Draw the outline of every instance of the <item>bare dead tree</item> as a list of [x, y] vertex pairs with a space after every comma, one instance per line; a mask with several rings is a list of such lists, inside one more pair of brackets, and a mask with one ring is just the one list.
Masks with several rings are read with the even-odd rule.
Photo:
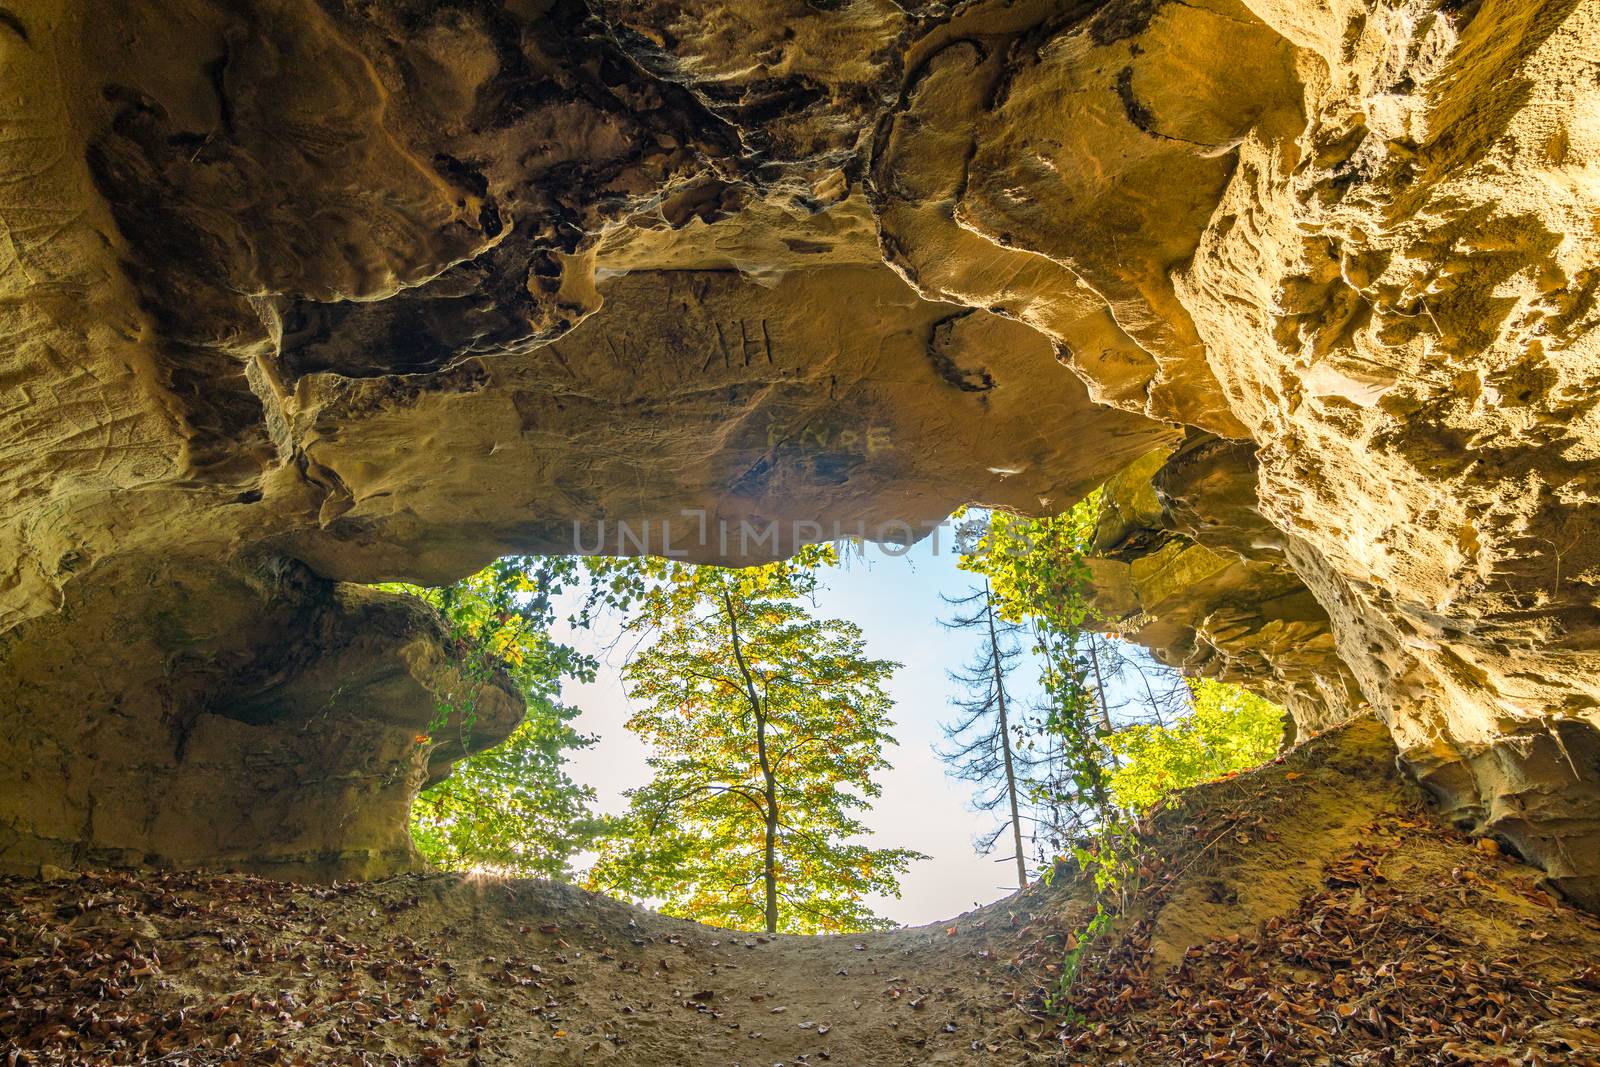
[[1001, 619], [988, 581], [964, 597], [942, 597], [954, 614], [942, 624], [951, 629], [976, 632], [979, 639], [977, 652], [967, 665], [949, 675], [966, 694], [952, 702], [959, 712], [955, 720], [942, 727], [949, 745], [936, 750], [955, 778], [975, 784], [973, 804], [980, 811], [993, 812], [1004, 805], [1008, 817], [991, 832], [975, 842], [981, 852], [988, 853], [1008, 827], [1011, 831], [1019, 888], [1027, 886], [1027, 862], [1023, 847], [1020, 773], [1014, 748], [1021, 730], [1008, 687], [1009, 674], [1023, 651], [1017, 638], [1018, 626]]
[[1139, 722], [1167, 727], [1190, 713], [1190, 694], [1182, 672], [1159, 662], [1145, 648], [1110, 635], [1096, 634], [1096, 649], [1102, 680], [1101, 691], [1107, 698], [1104, 713], [1117, 730]]

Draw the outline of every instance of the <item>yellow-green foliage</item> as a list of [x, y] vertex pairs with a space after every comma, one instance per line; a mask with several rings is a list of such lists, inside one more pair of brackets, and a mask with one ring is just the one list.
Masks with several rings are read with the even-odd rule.
[[1111, 776], [1112, 793], [1119, 805], [1136, 812], [1146, 811], [1172, 790], [1181, 789], [1237, 771], [1257, 766], [1276, 755], [1282, 737], [1284, 709], [1237, 686], [1206, 679], [1189, 679], [1194, 713], [1171, 726], [1138, 725], [1119, 730], [1109, 742], [1123, 763]]
[[1087, 560], [1099, 506], [1099, 489], [1065, 513], [1053, 517], [1027, 518], [999, 511], [991, 513], [981, 537], [965, 549], [958, 567], [988, 578], [1004, 618], [1015, 623], [1037, 617], [1059, 632], [1075, 631], [1083, 626], [1092, 611], [1087, 599], [1088, 577]]
[[558, 700], [563, 678], [593, 679], [595, 660], [550, 639], [554, 597], [580, 577], [574, 560], [514, 556], [501, 559], [451, 586], [431, 589], [395, 584], [385, 588], [420, 597], [436, 607], [445, 621], [463, 676], [459, 692], [443, 692], [424, 743], [466, 753], [474, 746], [476, 684], [495, 672], [512, 679], [528, 707], [524, 722], [500, 744], [457, 762], [446, 779], [423, 791], [412, 807], [410, 830], [417, 849], [438, 867], [456, 870], [487, 868], [525, 876], [570, 877], [569, 860], [589, 844], [601, 825], [590, 810], [594, 792], [574, 782], [565, 771], [569, 751], [593, 743], [570, 725], [579, 712]]

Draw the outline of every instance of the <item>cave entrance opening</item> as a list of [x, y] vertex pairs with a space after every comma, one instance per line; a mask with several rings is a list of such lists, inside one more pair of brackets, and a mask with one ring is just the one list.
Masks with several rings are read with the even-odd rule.
[[[787, 930], [840, 931], [889, 922], [924, 923], [994, 899], [1049, 870], [1092, 831], [1094, 816], [1076, 794], [1050, 701], [1051, 655], [1071, 660], [1082, 674], [1107, 787], [1122, 807], [1148, 808], [1170, 789], [1239, 770], [1276, 755], [1283, 711], [1229, 685], [1187, 682], [1134, 643], [1086, 627], [1064, 648], [1023, 616], [991, 628], [950, 626], [990, 584], [971, 556], [977, 512], [910, 546], [824, 545], [778, 563], [740, 570], [651, 558], [509, 556], [446, 588], [389, 587], [425, 599], [440, 611], [461, 664], [462, 684], [440, 695], [437, 714], [417, 743], [440, 751], [409, 812], [412, 841], [427, 860], [442, 868], [573, 881], [692, 918], [759, 931], [768, 924], [760, 884], [767, 868], [832, 866], [833, 873], [778, 892], [795, 904]], [[470, 693], [489, 671], [511, 676], [528, 712], [495, 738], [472, 714]], [[850, 767], [795, 767], [782, 745], [802, 733], [822, 738]], [[813, 854], [764, 853], [788, 834], [828, 846]], [[746, 855], [714, 866], [707, 857], [730, 852], [729, 840], [743, 841]], [[852, 659], [859, 675], [842, 681], [827, 670]], [[782, 710], [784, 681], [803, 677]], [[832, 893], [849, 906], [818, 907]]]

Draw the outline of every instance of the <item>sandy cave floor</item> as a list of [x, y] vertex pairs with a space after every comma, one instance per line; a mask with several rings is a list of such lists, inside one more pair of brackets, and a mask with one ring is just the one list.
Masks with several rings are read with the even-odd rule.
[[1072, 1001], [1084, 1021], [1063, 1026], [1044, 999], [1089, 908], [1086, 890], [1066, 876], [942, 924], [863, 936], [766, 938], [673, 920], [564, 885], [433, 874], [318, 888], [233, 874], [96, 871], [63, 881], [0, 879], [0, 1043], [10, 1064], [109, 1063], [817, 1065], [1077, 1063], [1600, 1064], [1600, 921], [1562, 904], [1541, 887], [1538, 872], [1432, 822], [1415, 793], [1395, 777], [1386, 740], [1374, 723], [1360, 723], [1306, 744], [1276, 765], [1199, 789], [1151, 820], [1137, 904], [1112, 937], [1095, 946]]

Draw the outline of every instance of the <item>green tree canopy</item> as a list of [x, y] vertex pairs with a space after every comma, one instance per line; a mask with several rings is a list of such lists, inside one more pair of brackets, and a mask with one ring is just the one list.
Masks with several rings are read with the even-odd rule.
[[1091, 617], [1092, 606], [1088, 596], [1089, 568], [1087, 563], [1100, 503], [1099, 489], [1069, 510], [1057, 516], [1028, 518], [1001, 511], [990, 512], [986, 522], [978, 525], [978, 536], [968, 542], [957, 566], [988, 579], [1003, 618], [1012, 622], [1040, 621], [1060, 633], [1079, 631]]
[[816, 549], [794, 561], [747, 569], [655, 565], [652, 580], [636, 585], [634, 629], [651, 629], [654, 639], [624, 670], [631, 697], [641, 705], [627, 725], [651, 746], [652, 781], [630, 792], [630, 809], [604, 847], [590, 879], [597, 887], [659, 902], [668, 913], [732, 928], [811, 933], [847, 931], [886, 926], [863, 902], [870, 893], [898, 893], [898, 877], [919, 854], [905, 849], [874, 849], [855, 841], [868, 830], [859, 818], [882, 791], [873, 776], [886, 768], [890, 701], [883, 687], [897, 664], [867, 657], [860, 628], [842, 620], [815, 620], [799, 601], [815, 584], [814, 565], [831, 557], [831, 550]]
[[1146, 811], [1172, 791], [1260, 765], [1275, 755], [1282, 739], [1284, 708], [1237, 686], [1202, 678], [1187, 680], [1192, 697], [1193, 713], [1170, 726], [1135, 724], [1116, 733], [1110, 744], [1124, 762], [1111, 776], [1111, 789], [1119, 805], [1136, 812]]

